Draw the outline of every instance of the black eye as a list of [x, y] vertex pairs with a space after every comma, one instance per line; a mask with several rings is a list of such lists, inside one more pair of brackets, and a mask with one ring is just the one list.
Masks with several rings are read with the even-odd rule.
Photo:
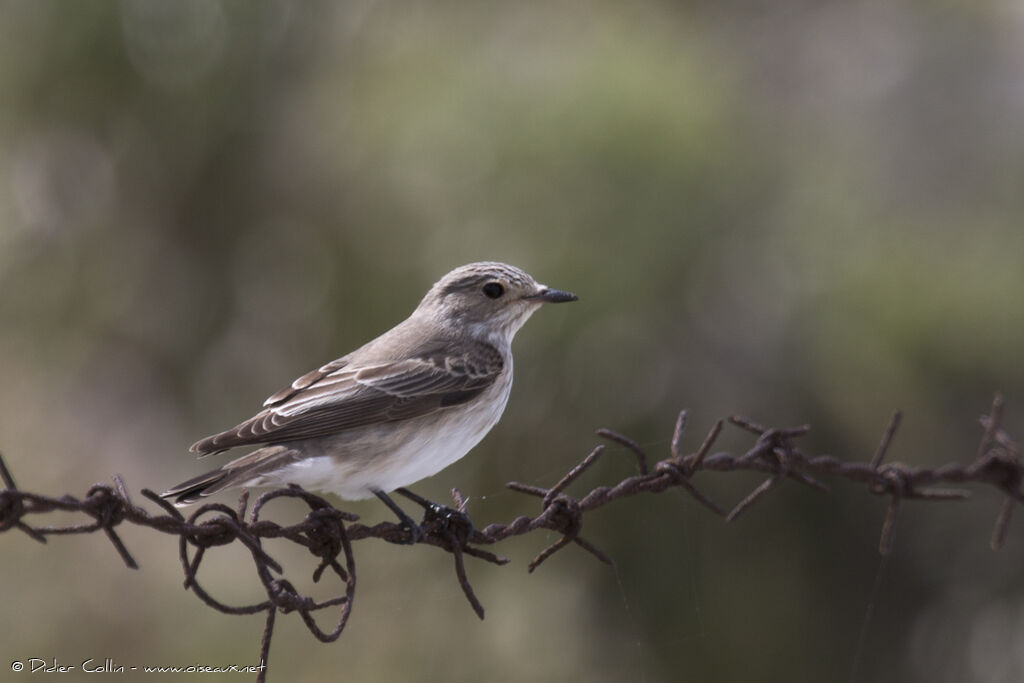
[[489, 282], [483, 286], [482, 290], [485, 296], [492, 299], [496, 299], [502, 296], [504, 289], [502, 285], [496, 282]]

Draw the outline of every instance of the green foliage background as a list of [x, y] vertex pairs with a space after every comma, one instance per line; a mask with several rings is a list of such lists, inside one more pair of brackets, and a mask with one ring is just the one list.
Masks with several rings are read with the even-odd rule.
[[[454, 266], [481, 258], [507, 261], [580, 296], [580, 303], [541, 311], [517, 338], [517, 383], [505, 419], [469, 457], [416, 489], [439, 500], [458, 485], [479, 525], [535, 511], [534, 501], [502, 489], [508, 479], [550, 485], [593, 446], [596, 426], [623, 431], [663, 458], [677, 411], [691, 408], [690, 450], [717, 416], [739, 412], [773, 425], [813, 424], [810, 450], [868, 459], [894, 407], [907, 413], [891, 457], [919, 466], [971, 458], [993, 390], [1006, 392], [1009, 428], [1021, 434], [1024, 255], [1024, 10], [1014, 2], [472, 3], [2, 0], [0, 17], [0, 446], [22, 488], [75, 495], [120, 471], [132, 489], [165, 487], [201, 471], [187, 444], [250, 415], [265, 397], [307, 369], [347, 352], [407, 315], [431, 283]], [[571, 549], [528, 576], [525, 562], [551, 538], [529, 537], [505, 545], [512, 566], [470, 565], [471, 576], [489, 615], [481, 624], [463, 601], [447, 557], [433, 549], [358, 544], [359, 587], [352, 621], [338, 644], [318, 645], [294, 617], [281, 618], [271, 654], [274, 678], [349, 680], [1009, 681], [1024, 678], [1021, 525], [1000, 554], [987, 550], [987, 533], [1001, 501], [987, 492], [964, 504], [913, 504], [899, 518], [894, 554], [873, 593], [883, 501], [839, 482], [830, 496], [786, 486], [728, 525], [678, 494], [625, 501], [587, 519], [586, 535], [618, 560], [612, 570]], [[112, 658], [127, 665], [254, 664], [261, 621], [215, 614], [181, 589], [175, 539], [131, 530], [124, 535], [143, 571], [129, 572], [102, 538], [57, 538], [45, 547], [12, 532], [0, 537], [4, 611], [0, 650], [4, 660]], [[207, 567], [211, 589], [244, 602], [259, 595], [244, 555], [225, 551]], [[757, 483], [740, 475], [705, 475], [697, 482], [727, 505]], [[630, 474], [628, 458], [611, 455], [580, 486], [608, 483]], [[371, 522], [389, 516], [377, 503], [345, 504]], [[309, 563], [280, 547], [298, 577]]]

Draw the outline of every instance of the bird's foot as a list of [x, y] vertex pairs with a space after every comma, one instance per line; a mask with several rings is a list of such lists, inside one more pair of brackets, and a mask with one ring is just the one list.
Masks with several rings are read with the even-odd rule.
[[436, 533], [442, 536], [453, 536], [460, 546], [464, 548], [474, 533], [475, 529], [469, 516], [463, 511], [433, 502], [404, 488], [400, 488], [395, 491], [424, 508], [424, 514], [421, 530], [425, 530], [429, 533]]
[[421, 542], [425, 538], [426, 534], [421, 525], [417, 524], [410, 518], [406, 517], [406, 519], [400, 521], [399, 527], [408, 534], [408, 538], [398, 543], [409, 545], [414, 545]]
[[440, 534], [453, 536], [458, 543], [460, 547], [465, 547], [474, 534], [475, 529], [470, 518], [465, 512], [443, 505], [431, 503], [425, 510], [422, 526], [432, 529], [436, 529]]

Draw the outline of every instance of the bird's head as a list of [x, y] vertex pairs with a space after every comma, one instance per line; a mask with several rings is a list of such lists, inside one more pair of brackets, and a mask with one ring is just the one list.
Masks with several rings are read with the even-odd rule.
[[480, 262], [461, 266], [448, 273], [432, 286], [419, 305], [414, 315], [428, 317], [446, 327], [467, 331], [476, 339], [510, 340], [540, 304], [576, 301], [577, 295], [538, 284], [535, 279], [521, 269], [498, 262]]

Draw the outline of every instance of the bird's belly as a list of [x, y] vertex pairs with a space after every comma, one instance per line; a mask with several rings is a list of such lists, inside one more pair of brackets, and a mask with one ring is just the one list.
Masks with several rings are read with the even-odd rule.
[[334, 493], [345, 499], [370, 498], [375, 490], [388, 492], [433, 475], [461, 458], [483, 438], [499, 419], [507, 401], [509, 387], [495, 387], [499, 390], [487, 400], [410, 420], [377, 425], [304, 442], [303, 447], [309, 456], [289, 465], [274, 478], [280, 481], [299, 484], [305, 488]]

